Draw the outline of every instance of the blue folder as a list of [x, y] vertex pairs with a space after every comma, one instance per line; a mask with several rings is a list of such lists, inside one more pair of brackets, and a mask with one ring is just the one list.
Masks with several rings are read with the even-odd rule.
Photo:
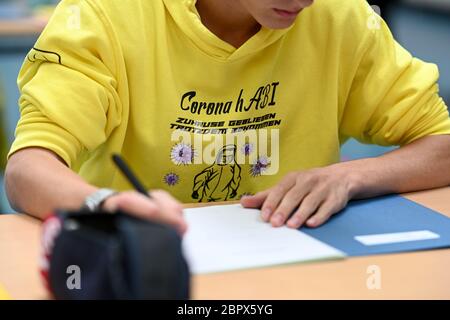
[[[402, 197], [395, 195], [391, 195], [368, 200], [351, 201], [346, 209], [335, 215], [324, 225], [314, 229], [302, 226], [301, 231], [344, 252], [350, 256], [359, 256], [400, 252], [445, 248], [450, 247], [450, 218]], [[426, 230], [439, 234], [439, 238], [423, 240], [367, 246], [356, 240], [355, 236], [392, 233], [419, 231]]]

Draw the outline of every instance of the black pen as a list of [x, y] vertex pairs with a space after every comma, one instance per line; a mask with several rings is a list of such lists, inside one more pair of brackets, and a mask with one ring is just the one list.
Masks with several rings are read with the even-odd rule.
[[136, 175], [132, 172], [131, 168], [129, 167], [121, 156], [117, 154], [113, 154], [112, 159], [113, 161], [127, 179], [133, 186], [135, 190], [144, 195], [151, 198], [151, 196], [148, 191], [138, 179]]

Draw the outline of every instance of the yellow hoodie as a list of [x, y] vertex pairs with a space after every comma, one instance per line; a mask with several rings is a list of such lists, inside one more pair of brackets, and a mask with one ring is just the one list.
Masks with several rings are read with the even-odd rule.
[[27, 57], [19, 76], [21, 118], [10, 154], [25, 147], [38, 146], [52, 150], [89, 182], [100, 187], [126, 189], [131, 188], [110, 161], [112, 152], [122, 153], [148, 187], [166, 189], [184, 202], [230, 200], [270, 187], [289, 171], [328, 165], [339, 161], [339, 146], [350, 136], [367, 143], [386, 145], [403, 145], [426, 135], [450, 134], [450, 122], [447, 108], [438, 94], [438, 68], [414, 58], [394, 40], [386, 25], [363, 0], [319, 0], [301, 13], [293, 26], [285, 30], [262, 29], [238, 49], [216, 37], [202, 24], [193, 0], [66, 0], [61, 2], [45, 30]]

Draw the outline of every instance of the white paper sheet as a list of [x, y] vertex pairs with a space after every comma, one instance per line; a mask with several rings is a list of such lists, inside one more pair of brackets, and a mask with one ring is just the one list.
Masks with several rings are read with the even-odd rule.
[[184, 211], [189, 228], [183, 240], [183, 248], [186, 258], [190, 264], [191, 272], [195, 274], [209, 273], [300, 262], [341, 258], [346, 255], [342, 252], [303, 233], [286, 227], [274, 228], [260, 219], [260, 211], [255, 209], [245, 209], [240, 205], [223, 205], [202, 208], [188, 209]]

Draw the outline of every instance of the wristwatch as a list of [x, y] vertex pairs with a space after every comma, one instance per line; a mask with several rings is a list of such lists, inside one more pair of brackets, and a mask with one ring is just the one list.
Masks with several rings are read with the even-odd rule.
[[89, 211], [90, 212], [95, 212], [100, 211], [102, 205], [107, 199], [116, 194], [117, 194], [117, 191], [110, 189], [99, 189], [99, 190], [92, 194], [87, 197], [84, 202], [83, 208]]

